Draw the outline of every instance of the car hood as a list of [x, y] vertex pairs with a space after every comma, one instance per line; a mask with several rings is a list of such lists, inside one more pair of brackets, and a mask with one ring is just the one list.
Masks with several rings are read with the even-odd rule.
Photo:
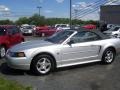
[[11, 50], [14, 51], [22, 50], [34, 48], [43, 47], [53, 45], [53, 43], [47, 41], [41, 40], [34, 40], [36, 41], [31, 41], [23, 42], [12, 47]]

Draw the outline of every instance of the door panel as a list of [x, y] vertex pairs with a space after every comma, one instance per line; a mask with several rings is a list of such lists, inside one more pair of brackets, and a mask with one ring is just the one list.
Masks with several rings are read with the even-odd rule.
[[98, 45], [96, 45], [92, 42], [87, 42], [83, 43], [69, 45], [63, 45], [62, 52], [61, 50], [62, 54], [61, 52], [62, 61], [63, 65], [65, 62], [66, 64], [71, 63], [81, 62], [84, 61], [93, 60], [97, 59], [99, 52], [101, 47]]

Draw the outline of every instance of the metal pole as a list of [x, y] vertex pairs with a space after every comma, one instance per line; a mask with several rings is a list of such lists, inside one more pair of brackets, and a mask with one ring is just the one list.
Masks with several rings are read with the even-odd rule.
[[43, 8], [39, 6], [37, 7], [39, 11], [39, 17], [40, 15], [40, 9]]
[[72, 21], [72, 0], [70, 0], [70, 22], [69, 20], [70, 27], [71, 29]]

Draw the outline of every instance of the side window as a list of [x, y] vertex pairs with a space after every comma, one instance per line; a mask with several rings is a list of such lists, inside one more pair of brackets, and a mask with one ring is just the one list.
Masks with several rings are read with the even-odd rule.
[[91, 41], [100, 40], [101, 39], [99, 35], [98, 35], [93, 32], [87, 31], [82, 31], [84, 32], [79, 32], [72, 37], [71, 40], [75, 43], [86, 42]]
[[13, 35], [13, 29], [9, 28], [7, 29], [8, 33], [8, 34]]
[[8, 29], [8, 33], [12, 35], [13, 35], [20, 32], [19, 28], [15, 27], [12, 27]]
[[14, 29], [14, 33], [19, 33], [20, 31], [21, 30], [17, 27], [12, 28]]

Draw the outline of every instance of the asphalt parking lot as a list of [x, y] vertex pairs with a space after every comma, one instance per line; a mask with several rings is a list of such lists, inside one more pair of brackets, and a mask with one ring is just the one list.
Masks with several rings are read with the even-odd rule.
[[[10, 80], [13, 80], [19, 82], [19, 83], [24, 85], [31, 86], [35, 89], [33, 90], [120, 90], [120, 55], [118, 55], [113, 63], [109, 65], [103, 65], [99, 63], [95, 63], [82, 65], [79, 65], [71, 67], [57, 69], [56, 71], [48, 75], [42, 76], [37, 76], [33, 75], [30, 71], [26, 71], [16, 70], [8, 68], [6, 64], [4, 59], [1, 59], [0, 62], [0, 75], [1, 75]], [[26, 39], [27, 41], [36, 39], [38, 40], [42, 39], [40, 37], [36, 37], [26, 36]]]

